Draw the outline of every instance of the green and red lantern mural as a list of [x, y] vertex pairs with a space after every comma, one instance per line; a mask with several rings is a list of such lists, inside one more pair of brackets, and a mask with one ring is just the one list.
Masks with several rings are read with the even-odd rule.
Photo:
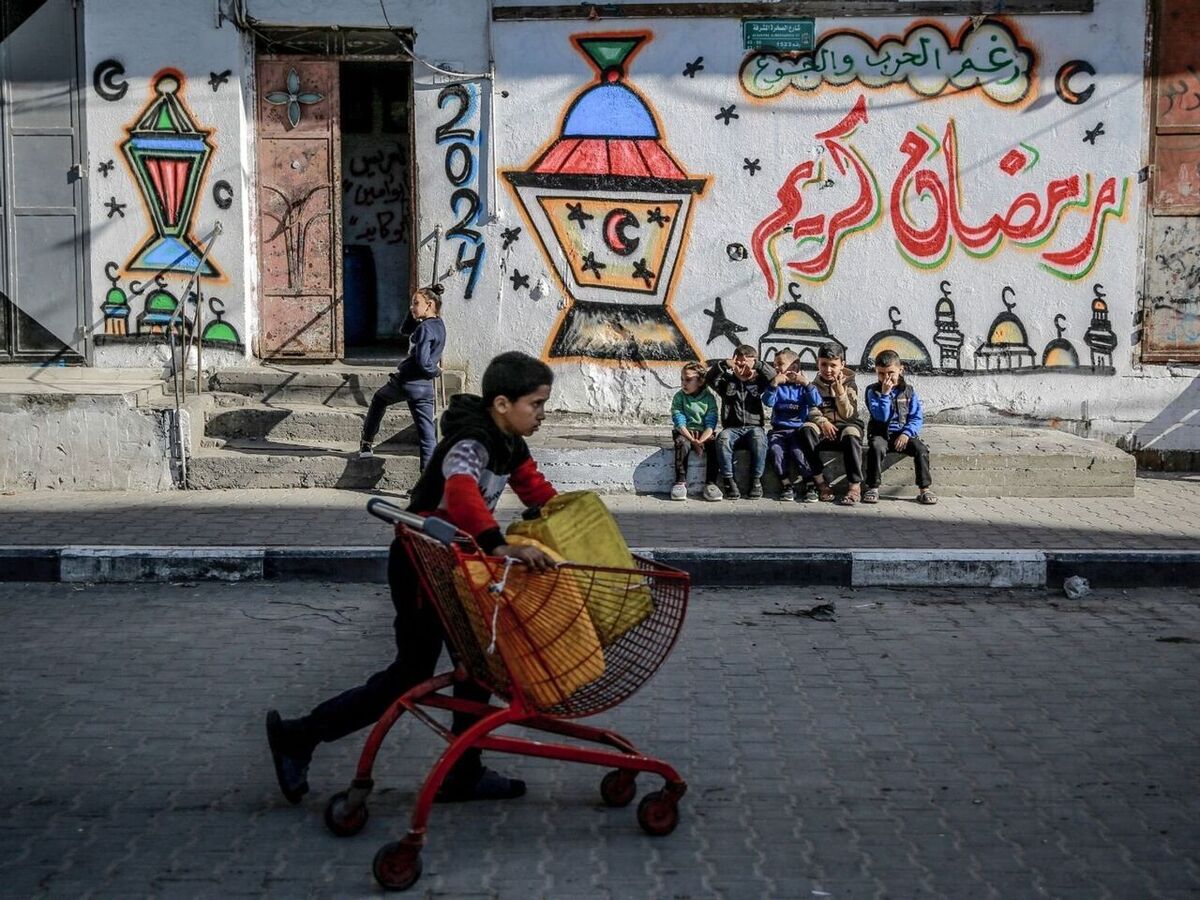
[[200, 275], [210, 278], [221, 276], [210, 258], [201, 263], [202, 252], [190, 231], [197, 198], [213, 148], [208, 138], [212, 131], [199, 128], [181, 100], [183, 75], [169, 68], [156, 74], [153, 83], [153, 97], [127, 131], [128, 137], [120, 146], [145, 202], [153, 231], [150, 238], [125, 265], [125, 270], [193, 273], [198, 267]]
[[[703, 357], [670, 309], [671, 289], [687, 238], [692, 201], [703, 194], [708, 179], [690, 176], [669, 152], [648, 102], [626, 82], [626, 67], [651, 36], [648, 32], [575, 36], [571, 40], [596, 71], [596, 82], [578, 94], [564, 116], [560, 133], [525, 169], [503, 173], [569, 302], [544, 351], [548, 359], [578, 358], [666, 363]], [[554, 264], [559, 258], [566, 261], [562, 271]]]

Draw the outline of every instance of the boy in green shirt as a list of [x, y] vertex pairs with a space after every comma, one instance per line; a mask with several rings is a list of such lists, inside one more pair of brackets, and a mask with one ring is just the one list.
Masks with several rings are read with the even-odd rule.
[[705, 369], [697, 362], [690, 362], [683, 366], [681, 373], [681, 390], [675, 394], [671, 407], [675, 468], [675, 481], [670, 494], [672, 500], [683, 501], [687, 499], [687, 472], [689, 457], [692, 452], [705, 455], [706, 470], [703, 497], [709, 501], [720, 501], [723, 495], [717, 486], [718, 466], [715, 436], [718, 418], [716, 400], [704, 383]]

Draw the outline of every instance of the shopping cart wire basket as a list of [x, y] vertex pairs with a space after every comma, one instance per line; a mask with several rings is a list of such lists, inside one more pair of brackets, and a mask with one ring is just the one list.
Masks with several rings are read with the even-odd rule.
[[[324, 813], [327, 826], [340, 837], [358, 834], [367, 823], [374, 762], [385, 736], [404, 712], [410, 713], [445, 739], [447, 747], [428, 773], [416, 801], [407, 835], [380, 848], [372, 864], [375, 877], [385, 889], [405, 890], [419, 879], [428, 820], [438, 787], [464, 752], [472, 748], [612, 767], [599, 784], [605, 805], [624, 808], [635, 798], [637, 773], [647, 772], [664, 778], [663, 788], [644, 795], [636, 814], [642, 829], [651, 835], [668, 835], [678, 823], [678, 802], [688, 787], [677, 771], [664, 761], [640, 754], [633, 744], [619, 734], [572, 721], [611, 708], [635, 693], [664, 662], [679, 635], [688, 603], [689, 575], [635, 555], [635, 569], [612, 569], [566, 563], [540, 574], [512, 561], [484, 555], [470, 537], [442, 519], [415, 515], [375, 497], [366, 504], [370, 513], [394, 526], [420, 577], [424, 593], [441, 618], [456, 666], [406, 691], [385, 713], [370, 732], [350, 787], [331, 798]], [[490, 689], [498, 703], [479, 703], [450, 696], [447, 689], [468, 678]], [[511, 724], [606, 748], [519, 738], [495, 733]], [[441, 709], [479, 716], [463, 733], [455, 735], [426, 710]]]

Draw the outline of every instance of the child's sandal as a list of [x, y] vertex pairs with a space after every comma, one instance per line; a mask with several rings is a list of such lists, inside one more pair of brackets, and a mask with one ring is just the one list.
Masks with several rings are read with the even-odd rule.
[[938, 503], [938, 498], [932, 491], [926, 490], [919, 493], [917, 498], [917, 502], [923, 505], [934, 505]]
[[816, 486], [818, 493], [818, 498], [819, 502], [833, 502], [836, 498], [832, 489], [828, 483], [823, 483]]
[[862, 504], [877, 504], [879, 501], [879, 489], [875, 488], [868, 488], [863, 494], [861, 500]]
[[858, 504], [860, 500], [860, 489], [857, 484], [850, 486], [845, 495], [838, 501], [838, 505], [850, 507]]

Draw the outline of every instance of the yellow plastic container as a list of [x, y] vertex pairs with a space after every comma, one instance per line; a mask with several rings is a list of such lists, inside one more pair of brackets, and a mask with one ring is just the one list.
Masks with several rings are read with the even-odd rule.
[[[544, 505], [538, 519], [517, 521], [508, 527], [507, 535], [532, 538], [549, 547], [570, 562], [584, 565], [634, 570], [637, 566], [615, 520], [598, 495], [588, 490], [558, 494]], [[648, 617], [654, 607], [650, 590], [639, 579], [628, 582], [623, 590], [591, 590], [587, 592], [588, 609], [602, 646], [608, 646]]]

